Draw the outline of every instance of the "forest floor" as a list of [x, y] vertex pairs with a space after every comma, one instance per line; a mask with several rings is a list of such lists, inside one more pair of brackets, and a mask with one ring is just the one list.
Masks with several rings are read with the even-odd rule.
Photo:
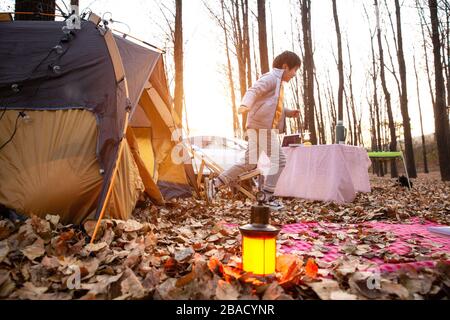
[[[147, 202], [136, 208], [130, 221], [103, 220], [97, 242], [89, 245], [94, 223], [87, 223], [82, 227], [60, 224], [58, 216], [48, 216], [44, 219], [33, 217], [22, 222], [0, 219], [0, 299], [446, 299], [450, 298], [450, 237], [436, 236], [430, 238], [416, 230], [429, 224], [450, 225], [450, 183], [440, 182], [438, 174], [418, 175], [411, 191], [396, 184], [393, 179], [371, 176], [372, 193], [359, 194], [352, 204], [343, 204], [295, 199], [283, 199], [285, 209], [272, 214], [271, 223], [283, 229], [278, 237], [277, 272], [272, 276], [262, 277], [243, 272], [241, 268], [241, 238], [237, 226], [248, 223], [252, 202], [225, 194], [213, 205], [208, 206], [204, 201], [192, 198], [173, 200], [164, 207], [156, 207]], [[376, 269], [382, 265], [407, 267], [389, 272]], [[408, 231], [402, 234], [392, 231], [389, 226]], [[428, 263], [424, 268], [411, 267], [424, 261]], [[395, 243], [400, 243], [401, 250], [390, 250]]]

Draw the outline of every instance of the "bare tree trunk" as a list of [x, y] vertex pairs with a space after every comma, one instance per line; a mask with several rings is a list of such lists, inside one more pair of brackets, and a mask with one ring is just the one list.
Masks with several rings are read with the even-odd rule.
[[300, 0], [302, 21], [304, 51], [304, 94], [305, 116], [305, 129], [309, 130], [312, 144], [317, 144], [317, 137], [315, 127], [315, 119], [314, 110], [315, 106], [314, 89], [314, 63], [312, 47], [311, 22], [311, 0]]
[[338, 99], [338, 120], [343, 120], [343, 103], [344, 81], [343, 64], [342, 53], [342, 47], [340, 27], [339, 22], [336, 4], [336, 0], [332, 0], [333, 14], [335, 25], [337, 41], [338, 51], [338, 68], [339, 76]]
[[257, 0], [258, 18], [258, 23], [259, 45], [260, 55], [261, 73], [263, 74], [269, 72], [269, 63], [268, 58], [267, 39], [266, 22], [265, 5], [265, 0]]
[[29, 1], [31, 0], [15, 0], [15, 12], [19, 12], [36, 13], [35, 15], [27, 14], [15, 14], [15, 20], [43, 20], [50, 21], [54, 20], [55, 8], [55, 0]]
[[426, 145], [425, 137], [423, 127], [422, 112], [420, 99], [419, 80], [417, 71], [416, 64], [415, 56], [413, 56], [414, 65], [414, 69], [416, 80], [416, 86], [418, 103], [420, 122], [421, 130], [422, 146], [422, 150], [424, 166], [424, 173], [429, 173], [427, 158]]
[[331, 122], [330, 129], [333, 144], [336, 140], [336, 136], [334, 128], [336, 127], [337, 121], [336, 109], [333, 91], [329, 74], [329, 71], [327, 71], [327, 91], [329, 104], [330, 122]]
[[[256, 41], [253, 41], [252, 44], [253, 54], [254, 72], [255, 79], [258, 79], [260, 76], [260, 71], [259, 71], [256, 46], [255, 45]], [[255, 39], [256, 39], [254, 28], [254, 24], [252, 22], [252, 38]]]
[[302, 133], [303, 131], [302, 126], [303, 128], [303, 123], [301, 117], [300, 101], [299, 86], [298, 79], [299, 78], [295, 77], [291, 80], [290, 84], [290, 88], [292, 93], [292, 96], [294, 101], [295, 109], [299, 110], [300, 111], [299, 116], [295, 119], [297, 130], [297, 132]]
[[176, 0], [175, 2], [176, 6], [175, 11], [175, 21], [174, 44], [174, 54], [175, 76], [174, 101], [174, 108], [176, 113], [182, 122], [182, 115], [184, 94], [183, 79], [183, 40], [182, 17], [182, 0]]
[[272, 57], [272, 61], [275, 57], [275, 47], [274, 34], [273, 21], [273, 17], [272, 13], [271, 4], [270, 0], [268, 2], [269, 6], [270, 22], [271, 41]]
[[[231, 10], [230, 15], [233, 31], [233, 37], [232, 37], [235, 49], [236, 56], [238, 64], [239, 81], [240, 87], [240, 92], [241, 98], [244, 96], [247, 90], [247, 78], [246, 71], [247, 67], [246, 62], [245, 46], [243, 36], [244, 32], [241, 26], [241, 18], [239, 6], [239, 0], [231, 0]], [[245, 130], [246, 132], [247, 113], [242, 114], [242, 129], [245, 134]]]
[[448, 113], [446, 109], [445, 92], [445, 86], [442, 71], [442, 67], [440, 51], [441, 45], [439, 34], [437, 0], [428, 0], [429, 5], [432, 30], [432, 37], [434, 58], [435, 76], [435, 88], [436, 96], [434, 108], [436, 138], [438, 151], [439, 161], [441, 176], [443, 181], [450, 181], [450, 146]]
[[[381, 143], [381, 131], [380, 114], [380, 110], [378, 100], [377, 71], [377, 67], [374, 46], [374, 33], [370, 27], [370, 18], [364, 5], [364, 9], [369, 27], [369, 31], [371, 47], [372, 63], [372, 71], [371, 76], [373, 84], [373, 98], [372, 96], [373, 104], [373, 117], [374, 127], [375, 149], [372, 150], [380, 151], [382, 150]], [[384, 176], [383, 167], [379, 161], [374, 160], [374, 169], [378, 176]]]
[[[434, 92], [433, 90], [429, 64], [427, 45], [425, 34], [425, 30], [426, 20], [424, 16], [424, 12], [422, 7], [420, 5], [418, 0], [416, 0], [416, 4], [418, 8], [418, 12], [421, 23], [421, 31], [423, 43], [424, 54], [426, 71], [427, 73], [427, 78], [432, 105], [434, 108], [435, 102]], [[431, 33], [430, 36], [431, 38]]]
[[395, 80], [399, 97], [400, 99], [401, 95], [401, 88], [400, 81], [397, 74], [392, 56], [390, 49], [389, 43], [386, 36], [385, 35], [385, 39], [388, 55], [391, 64], [391, 68], [393, 69], [389, 69], [385, 64], [385, 67], [393, 76]]
[[[376, 135], [376, 131], [375, 118], [373, 107], [373, 101], [370, 101], [369, 96], [366, 96], [366, 99], [369, 106], [369, 111], [371, 130], [370, 129], [371, 135], [371, 149], [372, 151], [377, 149]], [[373, 165], [372, 170], [373, 168], [373, 173], [379, 172], [378, 171], [378, 165], [377, 167], [378, 162], [376, 161], [372, 161]]]
[[447, 55], [450, 54], [450, 41], [449, 37], [450, 33], [449, 26], [450, 28], [450, 19], [449, 15], [450, 11], [450, 2], [446, 1], [442, 1], [442, 6], [444, 10], [446, 18], [445, 21], [442, 19], [440, 20], [441, 36], [441, 42], [442, 54], [443, 60], [442, 58], [443, 69], [445, 74], [445, 78], [447, 94], [447, 102], [448, 106], [446, 107], [450, 110], [450, 57]]
[[[333, 114], [332, 110], [331, 109], [330, 107], [328, 110], [328, 114], [329, 122], [330, 124], [334, 123]], [[331, 139], [333, 143], [335, 140], [335, 130], [333, 130], [332, 126], [329, 126]]]
[[[292, 131], [298, 133], [303, 134], [303, 127], [302, 114], [300, 106], [300, 92], [301, 86], [300, 86], [298, 77], [297, 75], [289, 82], [293, 98], [294, 99], [295, 109], [299, 110], [299, 114], [297, 118], [294, 120], [296, 125], [296, 131]], [[292, 51], [295, 51], [294, 29], [293, 22], [293, 15], [291, 11], [290, 16], [291, 37], [291, 41]], [[295, 29], [299, 31], [300, 28]]]
[[244, 46], [243, 35], [243, 31], [241, 25], [241, 20], [238, 0], [232, 0], [232, 10], [233, 14], [232, 16], [234, 28], [234, 35], [236, 52], [237, 56], [239, 75], [240, 88], [241, 98], [245, 95], [247, 89], [246, 74], [246, 68]]
[[[387, 112], [387, 108], [385, 113], [383, 108], [380, 109], [381, 114], [381, 118], [383, 126], [383, 150], [390, 150], [390, 141], [388, 137], [390, 133], [390, 129]], [[383, 167], [383, 171], [386, 175], [388, 173], [388, 169], [387, 162], [383, 161], [381, 163]], [[380, 106], [383, 106], [382, 101], [380, 101]], [[392, 160], [390, 165], [392, 166]]]
[[344, 87], [344, 95], [346, 111], [348, 126], [348, 135], [347, 139], [349, 140], [349, 144], [353, 145], [353, 132], [352, 123], [350, 115], [350, 108], [349, 103], [350, 105], [349, 99], [347, 95], [347, 92]]
[[[388, 70], [393, 76], [395, 80], [399, 97], [400, 100], [401, 96], [401, 88], [400, 81], [398, 78], [396, 71], [390, 48], [390, 45], [388, 40], [386, 34], [384, 36], [387, 50], [389, 59], [391, 66], [391, 71], [385, 64], [384, 68]], [[395, 30], [394, 29], [392, 18], [389, 7], [388, 8], [387, 0], [383, 0], [387, 11], [391, 29], [395, 47], [396, 53], [398, 53], [398, 47], [397, 43], [398, 43]], [[395, 161], [396, 160], [391, 160], [391, 167]], [[394, 121], [394, 127], [396, 127], [396, 123]]]
[[395, 0], [397, 30], [398, 50], [397, 54], [401, 84], [401, 94], [400, 101], [401, 111], [403, 122], [403, 129], [405, 145], [406, 164], [409, 175], [412, 179], [417, 177], [414, 154], [410, 120], [408, 109], [407, 83], [406, 72], [406, 67], [403, 50], [403, 38], [401, 24], [401, 14], [399, 0]]
[[326, 144], [326, 136], [324, 126], [325, 128], [323, 117], [322, 102], [320, 88], [318, 80], [316, 74], [315, 75], [315, 79], [317, 88], [319, 108], [318, 119], [319, 127], [318, 131], [319, 131], [320, 136], [319, 140], [321, 144]]
[[447, 103], [448, 113], [450, 113], [450, 3], [446, 2], [445, 8], [446, 24], [446, 30], [447, 60], [447, 64], [446, 62], [447, 68], [446, 67], [447, 72]]
[[233, 117], [233, 129], [235, 138], [241, 136], [240, 128], [239, 119], [237, 111], [235, 91], [232, 70], [230, 55], [229, 51], [228, 32], [225, 17], [224, 0], [221, 0], [222, 18], [223, 23], [222, 24], [223, 29], [224, 33], [225, 45], [227, 61], [227, 72], [230, 90], [231, 102]]
[[[379, 11], [378, 0], [375, 0], [375, 5], [377, 24], [377, 35], [379, 51], [380, 67], [380, 74], [386, 105], [388, 118], [389, 122], [390, 140], [390, 151], [396, 151], [397, 147], [397, 141], [396, 134], [395, 125], [392, 112], [391, 102], [391, 98], [390, 93], [387, 87], [385, 76], [385, 69], [383, 49], [381, 38], [380, 16]], [[398, 175], [396, 163], [393, 160], [391, 163], [391, 177], [397, 177]]]
[[348, 77], [350, 94], [350, 103], [352, 112], [353, 122], [354, 133], [353, 144], [357, 146], [358, 144], [358, 139], [359, 135], [358, 130], [358, 120], [356, 114], [356, 109], [354, 95], [353, 91], [352, 72], [352, 63], [348, 39], [347, 40], [347, 50], [349, 62], [349, 73]]
[[362, 120], [363, 116], [362, 107], [362, 102], [360, 106], [360, 111], [359, 115], [358, 124], [359, 142], [360, 145], [362, 145], [362, 147], [365, 147], [365, 145], [362, 132]]
[[247, 77], [247, 87], [251, 87], [252, 85], [252, 74], [250, 50], [250, 46], [249, 25], [249, 16], [248, 11], [249, 13], [248, 4], [248, 0], [241, 0], [241, 6], [243, 17], [243, 38], [244, 52], [247, 71], [246, 69]]

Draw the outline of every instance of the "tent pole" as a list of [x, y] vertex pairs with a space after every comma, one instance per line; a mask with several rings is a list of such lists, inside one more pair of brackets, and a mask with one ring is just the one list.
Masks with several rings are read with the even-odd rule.
[[106, 207], [109, 201], [112, 191], [120, 162], [124, 146], [126, 140], [125, 136], [127, 129], [129, 121], [130, 110], [127, 110], [125, 117], [125, 121], [123, 133], [122, 138], [120, 142], [116, 164], [114, 168], [113, 172], [105, 199], [103, 203], [102, 208], [93, 233], [90, 243], [93, 244], [95, 240], [97, 234], [102, 220], [106, 210]]

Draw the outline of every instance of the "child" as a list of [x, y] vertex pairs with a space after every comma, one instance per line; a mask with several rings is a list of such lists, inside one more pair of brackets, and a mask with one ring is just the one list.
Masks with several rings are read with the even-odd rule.
[[212, 201], [220, 187], [234, 184], [240, 175], [256, 168], [259, 157], [263, 151], [270, 158], [271, 168], [262, 189], [265, 194], [266, 204], [274, 210], [280, 210], [284, 206], [273, 199], [273, 195], [277, 181], [285, 165], [285, 156], [279, 144], [277, 134], [284, 133], [285, 117], [295, 117], [299, 116], [299, 110], [291, 110], [283, 108], [283, 82], [289, 82], [295, 75], [301, 64], [300, 58], [294, 52], [286, 51], [276, 57], [273, 62], [273, 70], [263, 75], [247, 91], [242, 100], [239, 113], [248, 112], [247, 124], [248, 146], [243, 159], [216, 178], [210, 181], [206, 191], [208, 199]]

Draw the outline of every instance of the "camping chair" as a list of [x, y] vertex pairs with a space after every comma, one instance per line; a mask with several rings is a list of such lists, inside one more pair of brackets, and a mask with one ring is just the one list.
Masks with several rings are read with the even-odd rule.
[[[203, 186], [204, 191], [209, 179], [219, 176], [224, 170], [221, 166], [205, 154], [197, 151], [193, 149], [191, 149], [192, 156], [200, 160], [200, 165], [198, 170], [197, 179], [197, 185], [200, 190]], [[239, 176], [237, 185], [235, 187], [237, 191], [242, 193], [250, 199], [255, 200], [256, 198], [251, 192], [244, 188], [241, 184], [245, 181], [252, 179], [260, 175], [261, 174], [260, 170], [256, 168]], [[205, 167], [209, 169], [210, 173], [209, 177], [205, 178], [202, 186], [202, 179]], [[204, 192], [205, 199], [207, 199], [206, 195]]]
[[386, 161], [400, 159], [403, 163], [406, 175], [408, 182], [409, 189], [411, 189], [411, 186], [408, 172], [404, 158], [403, 152], [399, 151], [383, 151], [379, 152], [368, 152], [368, 155], [370, 159], [372, 159], [380, 161]]

